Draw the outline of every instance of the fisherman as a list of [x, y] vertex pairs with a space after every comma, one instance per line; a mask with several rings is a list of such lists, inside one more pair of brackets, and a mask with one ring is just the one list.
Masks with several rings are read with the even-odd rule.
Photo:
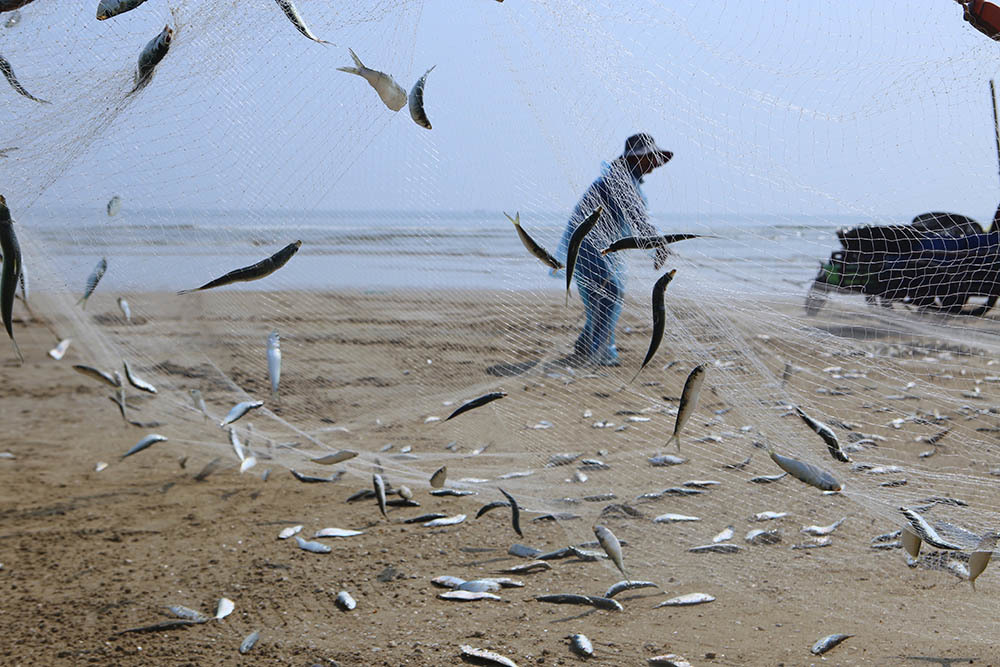
[[[576, 283], [586, 311], [586, 322], [569, 360], [606, 366], [620, 366], [615, 342], [615, 328], [622, 309], [625, 283], [625, 266], [620, 252], [602, 256], [599, 252], [614, 241], [627, 236], [655, 236], [659, 232], [648, 222], [646, 198], [641, 189], [643, 177], [669, 161], [673, 156], [672, 152], [660, 149], [649, 134], [640, 133], [626, 139], [624, 153], [610, 163], [603, 162], [601, 174], [590, 186], [576, 206], [564, 232], [556, 255], [565, 261], [570, 238], [577, 226], [599, 206], [604, 210], [601, 217], [589, 234], [583, 239], [575, 267]], [[665, 245], [656, 250], [654, 267], [658, 269], [666, 260], [668, 252]]]

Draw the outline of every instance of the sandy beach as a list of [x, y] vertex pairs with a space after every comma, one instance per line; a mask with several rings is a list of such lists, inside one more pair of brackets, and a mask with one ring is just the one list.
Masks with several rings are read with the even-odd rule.
[[[0, 663], [14, 665], [149, 664], [460, 665], [460, 644], [495, 650], [522, 665], [578, 665], [565, 637], [583, 632], [596, 647], [592, 665], [644, 665], [651, 656], [675, 652], [695, 665], [917, 665], [936, 655], [998, 665], [997, 642], [975, 611], [993, 614], [999, 578], [995, 568], [980, 576], [977, 593], [953, 573], [925, 566], [907, 568], [901, 550], [873, 551], [871, 537], [900, 527], [886, 516], [898, 491], [849, 477], [845, 493], [829, 496], [787, 479], [772, 485], [746, 484], [747, 477], [779, 472], [739, 429], [742, 417], [725, 413], [725, 443], [686, 444], [678, 471], [645, 463], [667, 439], [679, 388], [691, 364], [672, 366], [669, 347], [641, 377], [636, 392], [618, 390], [646, 349], [649, 329], [627, 311], [619, 344], [627, 368], [536, 371], [500, 379], [483, 372], [489, 364], [536, 358], [556, 359], [567, 351], [577, 328], [559, 300], [525, 310], [522, 296], [501, 292], [436, 293], [389, 290], [381, 292], [218, 292], [201, 295], [129, 294], [136, 322], [126, 325], [111, 296], [97, 293], [85, 314], [90, 328], [56, 316], [20, 319], [14, 326], [28, 363], [18, 368], [7, 352], [0, 373], [3, 425], [0, 466]], [[532, 598], [547, 593], [600, 594], [623, 576], [607, 560], [553, 559], [550, 570], [520, 575], [497, 574], [526, 560], [507, 554], [514, 542], [546, 551], [591, 541], [598, 521], [623, 538], [629, 575], [661, 586], [620, 593], [621, 612], [541, 603]], [[120, 347], [138, 373], [161, 388], [156, 397], [129, 390], [130, 418], [161, 423], [144, 429], [127, 424], [110, 400], [112, 390], [70, 369], [76, 363], [119, 368], [115, 347], [88, 343], [87, 330]], [[755, 354], [776, 377], [790, 356], [799, 366], [790, 382], [808, 393], [829, 359], [797, 353], [778, 342], [749, 337]], [[501, 589], [499, 601], [441, 601], [432, 577], [516, 577], [525, 587]], [[246, 396], [262, 398], [270, 411], [236, 422], [260, 462], [243, 475], [218, 419]], [[379, 470], [392, 486], [409, 485], [421, 507], [395, 507], [383, 520], [374, 501], [344, 502]], [[221, 596], [236, 604], [227, 618], [161, 632], [122, 632], [174, 618], [165, 607], [182, 604], [212, 616]], [[282, 528], [299, 524], [306, 539], [325, 526], [362, 530], [361, 536], [323, 540], [333, 552], [314, 555], [276, 537]], [[941, 392], [992, 372], [984, 352], [948, 356], [949, 379], [936, 378]], [[779, 545], [745, 544], [750, 514], [773, 509], [788, 511]], [[911, 436], [939, 429], [909, 425], [905, 441], [891, 428], [870, 429], [889, 438], [874, 456], [882, 461], [913, 459], [924, 446]], [[283, 369], [280, 400], [270, 401], [263, 340], [274, 326], [282, 331]], [[639, 493], [694, 478], [723, 481], [704, 496], [635, 501]], [[825, 403], [842, 421], [874, 424], [866, 396], [846, 392]], [[523, 505], [523, 538], [514, 534], [505, 508], [474, 519], [480, 505], [499, 498], [500, 484]], [[829, 523], [847, 516], [828, 547], [796, 550], [802, 525]], [[502, 386], [508, 398], [447, 423], [438, 421], [462, 401]], [[429, 496], [428, 476], [444, 464], [456, 486], [479, 494], [452, 498]], [[938, 470], [985, 476], [988, 462], [959, 462], [963, 451], [942, 446]], [[728, 524], [736, 527], [737, 554], [690, 554]], [[585, 468], [586, 482], [569, 482], [579, 465], [547, 466], [560, 451], [606, 461], [608, 470]], [[692, 422], [690, 439], [720, 430], [711, 420], [726, 394], [719, 388]], [[428, 512], [469, 516], [459, 525], [431, 529], [402, 520]], [[711, 593], [717, 600], [701, 606], [652, 608], [669, 597], [694, 592]], [[821, 658], [808, 652], [815, 641], [833, 632], [856, 635]], [[323, 468], [308, 459], [343, 447], [361, 454], [345, 464]], [[170, 439], [122, 461], [119, 456], [150, 431]], [[916, 376], [943, 368], [916, 355], [897, 361]], [[336, 483], [302, 483], [289, 474], [290, 467], [315, 476], [347, 471]], [[665, 511], [699, 515], [703, 521], [662, 525], [650, 520]], [[61, 335], [76, 339], [60, 362], [45, 355]], [[189, 390], [202, 390], [213, 419], [204, 418], [192, 405]], [[339, 611], [333, 599], [343, 589], [358, 601], [354, 611]], [[554, 509], [580, 516], [559, 522], [531, 520]], [[997, 499], [993, 489], [972, 487], [975, 504]], [[236, 649], [253, 630], [261, 639], [246, 656]], [[221, 464], [199, 482], [194, 478], [217, 457]], [[753, 455], [745, 471], [722, 468]], [[866, 381], [879, 387], [895, 379], [872, 374]], [[502, 474], [520, 470], [533, 475], [499, 480]], [[602, 419], [628, 428], [593, 428]]]

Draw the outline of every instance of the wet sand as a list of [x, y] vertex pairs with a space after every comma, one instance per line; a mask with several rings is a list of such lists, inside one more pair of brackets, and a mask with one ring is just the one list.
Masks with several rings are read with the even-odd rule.
[[[597, 649], [592, 665], [642, 665], [651, 656], [676, 652], [696, 665], [929, 664], [905, 656], [948, 656], [997, 665], [996, 637], [958, 631], [972, 606], [968, 584], [942, 571], [906, 568], [901, 551], [872, 552], [870, 536], [898, 527], [842, 495], [809, 502], [808, 511], [785, 526], [785, 542], [744, 554], [690, 557], [685, 547], [731, 521], [727, 518], [697, 529], [649, 522], [659, 512], [705, 513], [740, 498], [739, 514], [775, 506], [774, 488], [746, 484], [709, 507], [687, 498], [641, 506], [642, 521], [608, 514], [601, 520], [631, 543], [625, 550], [632, 577], [657, 580], [664, 587], [621, 593], [622, 613], [539, 603], [534, 595], [561, 592], [597, 594], [622, 578], [609, 563], [556, 560], [549, 571], [514, 576], [527, 586], [501, 590], [502, 600], [462, 603], [439, 600], [431, 578], [447, 574], [471, 580], [525, 562], [506, 553], [514, 541], [546, 550], [592, 539], [591, 527], [605, 502], [565, 508], [585, 516], [562, 524], [523, 519], [525, 537], [516, 537], [502, 508], [474, 521], [477, 508], [494, 497], [495, 477], [517, 463], [539, 475], [504, 484], [525, 496], [526, 507], [571, 487], [548, 490], [545, 463], [553, 452], [580, 450], [613, 463], [637, 455], [630, 440], [595, 430], [578, 413], [586, 405], [597, 418], [622, 410], [622, 396], [602, 390], [607, 378], [578, 376], [554, 402], [573, 418], [550, 448], [536, 443], [518, 459], [519, 438], [536, 434], [528, 429], [498, 437], [499, 426], [538, 423], [543, 399], [518, 401], [519, 394], [552, 390], [530, 378], [507, 378], [502, 422], [491, 413], [445, 425], [424, 422], [428, 416], [446, 416], [445, 400], [462, 400], [499, 383], [483, 371], [489, 364], [564, 353], [577, 326], [562, 314], [561, 300], [532, 312], [519, 311], [513, 297], [500, 292], [459, 297], [397, 291], [386, 293], [214, 293], [181, 300], [172, 295], [128, 295], [140, 324], [125, 325], [110, 296], [96, 294], [86, 313], [100, 332], [126, 345], [142, 375], [161, 384], [161, 396], [130, 395], [134, 419], [164, 422], [148, 430], [127, 425], [107, 397], [111, 390], [69, 369], [74, 362], [110, 366], [113, 353], [77, 341], [59, 363], [45, 355], [70, 326], [58, 318], [16, 322], [17, 337], [28, 363], [0, 366], [0, 450], [15, 457], [0, 459], [0, 664], [149, 664], [460, 665], [459, 644], [493, 649], [522, 665], [579, 664], [564, 638], [584, 632]], [[238, 396], [224, 376], [253, 396], [268, 394], [262, 339], [273, 325], [286, 332], [281, 399], [273, 413], [332, 448], [346, 447], [363, 453], [352, 465], [323, 468], [251, 436], [255, 451], [276, 456], [242, 475], [223, 431], [194, 412], [186, 393], [200, 387], [214, 416], [223, 414]], [[411, 486], [420, 508], [392, 508], [384, 521], [373, 501], [344, 502], [354, 491], [369, 487], [376, 456], [391, 483]], [[181, 604], [211, 615], [223, 595], [235, 602], [235, 611], [224, 620], [143, 635], [121, 631], [169, 619], [165, 606]], [[332, 554], [311, 554], [275, 537], [283, 527], [302, 523], [304, 538], [327, 526], [364, 530], [359, 537], [326, 539]], [[452, 479], [473, 475], [494, 479], [469, 498], [430, 497], [426, 478], [444, 460]], [[826, 549], [791, 551], [801, 524], [829, 522], [843, 515], [850, 517]], [[460, 525], [437, 529], [402, 523], [405, 517], [437, 511], [470, 517]], [[633, 317], [634, 334], [622, 334], [619, 345], [625, 361], [641, 359], [649, 335]], [[667, 597], [698, 591], [717, 596], [710, 605], [651, 609]], [[720, 477], [719, 461], [693, 458], [674, 479]], [[838, 631], [856, 635], [821, 659], [808, 653], [816, 639]], [[350, 470], [335, 484], [297, 482], [279, 460], [314, 475]], [[755, 343], [755, 350], [777, 376], [787, 356], [780, 346]], [[149, 431], [171, 438], [121, 462], [119, 456]], [[852, 397], [833, 399], [843, 421], [868, 419]], [[586, 492], [602, 493], [624, 478], [592, 471]], [[1000, 575], [989, 569], [978, 582], [988, 612]], [[983, 356], [968, 356], [949, 363], [983, 375]], [[359, 602], [351, 612], [338, 611], [333, 598], [345, 589]], [[256, 647], [244, 657], [236, 651], [242, 639], [256, 629], [262, 634]], [[436, 456], [415, 460], [395, 458], [404, 444]], [[218, 456], [223, 466], [200, 482], [194, 476]], [[754, 456], [755, 474], [774, 473], [762, 452]], [[684, 380], [680, 368], [666, 372], [671, 388]], [[495, 458], [471, 454], [487, 441]], [[322, 316], [307, 307], [323, 301]]]

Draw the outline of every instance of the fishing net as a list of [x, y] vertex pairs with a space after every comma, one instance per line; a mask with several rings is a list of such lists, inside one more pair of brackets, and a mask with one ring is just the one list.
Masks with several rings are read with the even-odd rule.
[[[997, 526], [999, 328], [994, 317], [955, 314], [989, 302], [989, 291], [969, 291], [961, 257], [922, 247], [884, 269], [892, 280], [935, 278], [928, 290], [862, 293], [830, 259], [838, 228], [909, 223], [919, 212], [954, 211], [989, 224], [997, 201], [996, 160], [988, 81], [995, 73], [996, 45], [963, 22], [955, 5], [930, 2], [920, 10], [831, 5], [576, 2], [324, 3], [301, 0], [298, 10], [326, 47], [301, 37], [273, 3], [151, 2], [109, 21], [40, 1], [21, 10], [18, 24], [0, 30], [2, 51], [23, 86], [48, 106], [7, 91], [1, 96], [4, 190], [24, 252], [31, 308], [58, 339], [74, 339], [65, 361], [112, 370], [124, 360], [160, 390], [150, 398], [128, 389], [133, 420], [151, 422], [194, 462], [222, 458], [233, 476], [240, 466], [218, 421], [240, 400], [265, 403], [234, 426], [259, 461], [246, 483], [260, 483], [260, 472], [347, 473], [340, 483], [368, 487], [373, 472], [423, 493], [433, 470], [448, 466], [448, 486], [496, 501], [499, 485], [518, 499], [528, 519], [560, 511], [568, 545], [591, 541], [593, 524], [605, 523], [623, 540], [630, 576], [773, 601], [809, 600], [819, 592], [856, 588], [828, 612], [832, 625], [849, 626], [859, 610], [909, 595], [917, 608], [937, 607], [941, 631], [968, 641], [983, 633], [996, 603], [964, 584], [966, 562], [980, 535]], [[564, 280], [528, 254], [502, 212], [515, 213], [534, 239], [554, 253], [576, 200], [636, 131], [648, 131], [676, 157], [645, 179], [651, 222], [661, 232], [705, 235], [676, 245], [660, 271], [647, 250], [621, 253], [629, 274], [617, 341], [622, 366], [581, 367], [565, 362], [585, 318], [576, 291], [564, 306]], [[430, 67], [424, 96], [431, 132], [388, 110], [364, 79], [335, 70], [351, 64], [348, 49], [407, 88]], [[874, 549], [870, 539], [905, 525], [899, 506], [913, 507], [965, 550], [946, 554], [926, 546], [912, 570], [899, 549]], [[175, 296], [298, 240], [304, 245], [285, 267], [261, 281]], [[787, 477], [768, 484], [751, 478], [780, 474], [765, 448], [829, 470], [845, 487], [832, 496]], [[173, 44], [147, 87], [130, 96], [138, 51], [166, 25], [175, 29]], [[678, 449], [666, 449], [687, 374], [699, 363], [707, 366], [705, 385]], [[656, 356], [632, 381], [651, 339], [651, 285], [667, 269], [678, 270], [665, 295], [665, 334]], [[854, 461], [835, 462], [792, 405], [829, 425]], [[270, 397], [265, 340], [273, 329], [281, 336], [282, 370], [278, 396]], [[729, 525], [739, 553], [691, 553]], [[508, 396], [448, 421], [442, 420], [464, 401], [502, 388]], [[799, 530], [849, 517], [824, 548]], [[74, 304], [101, 257], [109, 266], [85, 309]], [[310, 460], [342, 448], [359, 455], [330, 469]], [[749, 544], [744, 535], [756, 528], [780, 530], [778, 544]], [[122, 452], [148, 431], [133, 427], [121, 436]], [[894, 630], [918, 637], [927, 627], [899, 621]], [[667, 512], [697, 517], [700, 521], [653, 522]], [[820, 262], [840, 277], [813, 284]], [[680, 455], [679, 465], [653, 466], [651, 457]], [[788, 512], [782, 520], [754, 521], [764, 511]], [[996, 573], [987, 569], [979, 586], [994, 588]], [[596, 580], [618, 580], [609, 563]], [[111, 197], [120, 196], [120, 213], [108, 215]], [[210, 418], [191, 400], [200, 390]], [[95, 409], [118, 409], [95, 395]], [[130, 303], [130, 323], [115, 301]]]

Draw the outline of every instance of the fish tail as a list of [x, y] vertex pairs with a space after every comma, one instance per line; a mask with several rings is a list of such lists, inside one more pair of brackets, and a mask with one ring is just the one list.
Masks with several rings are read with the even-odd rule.
[[360, 75], [364, 65], [353, 49], [349, 48], [349, 52], [354, 62], [355, 66], [351, 67], [337, 67], [338, 71], [340, 71]]
[[515, 215], [517, 217], [512, 217], [504, 211], [503, 213], [507, 219], [511, 221], [516, 227], [520, 225], [519, 218], [519, 212], [516, 212]]
[[635, 380], [641, 372], [644, 367], [645, 366], [641, 366], [637, 372], [633, 375], [628, 384], [630, 384], [635, 381]]
[[678, 434], [674, 434], [667, 441], [666, 445], [668, 448], [671, 442], [676, 442], [678, 451], [680, 451], [680, 438]]
[[969, 581], [973, 591], [975, 592], [976, 590], [975, 586], [974, 579], [970, 578]]
[[181, 295], [197, 291], [196, 287], [195, 289], [188, 289], [177, 291], [176, 295]]
[[11, 335], [11, 341], [13, 345], [15, 353], [17, 354], [20, 363], [22, 366], [24, 362], [24, 358], [17, 344], [15, 339]]
[[359, 69], [364, 68], [364, 65], [353, 49], [349, 48], [349, 52], [355, 64]]
[[81, 305], [82, 303], [82, 309], [85, 310], [88, 297], [89, 296], [86, 296], [82, 297], [77, 301], [75, 305]]

